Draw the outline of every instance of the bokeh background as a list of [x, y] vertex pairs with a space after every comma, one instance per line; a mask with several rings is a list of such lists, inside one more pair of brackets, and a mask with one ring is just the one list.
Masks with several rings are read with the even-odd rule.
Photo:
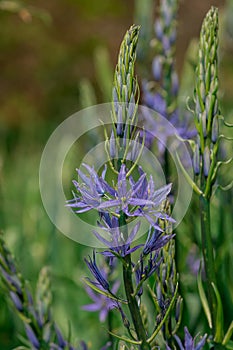
[[[140, 17], [136, 10], [143, 6], [143, 1], [123, 0], [99, 1], [83, 0], [43, 0], [18, 2], [0, 0], [0, 174], [0, 227], [24, 274], [34, 288], [39, 271], [43, 265], [51, 265], [51, 271], [54, 300], [53, 305], [54, 315], [60, 327], [67, 333], [70, 327], [74, 338], [85, 339], [96, 339], [96, 350], [104, 340], [104, 335], [97, 334], [98, 314], [87, 314], [80, 307], [90, 301], [84, 291], [80, 276], [87, 274], [82, 258], [90, 253], [89, 249], [71, 241], [58, 232], [47, 216], [40, 198], [38, 176], [39, 163], [43, 148], [51, 132], [65, 119], [73, 113], [94, 103], [109, 102], [111, 95], [111, 83], [120, 43], [125, 32]], [[199, 34], [202, 19], [212, 4], [220, 8], [221, 41], [220, 50], [220, 78], [222, 109], [229, 121], [233, 110], [232, 98], [233, 64], [232, 60], [233, 48], [233, 1], [181, 0], [180, 4], [177, 48], [176, 52], [179, 77], [185, 87], [184, 71], [192, 70], [192, 63], [186, 51], [192, 54], [191, 41], [195, 47], [195, 39]], [[18, 336], [23, 327], [9, 306], [0, 285], [0, 349], [7, 350], [19, 345]], [[194, 297], [193, 304], [191, 329], [196, 327], [200, 306]], [[150, 77], [150, 65], [147, 61], [142, 70], [138, 67], [138, 72]], [[154, 11], [148, 19], [147, 23], [152, 25], [159, 1], [151, 1], [154, 5]], [[184, 272], [184, 284], [190, 280]], [[193, 248], [187, 239], [187, 250]], [[192, 284], [188, 292], [192, 299]], [[149, 53], [150, 30], [147, 49]]]

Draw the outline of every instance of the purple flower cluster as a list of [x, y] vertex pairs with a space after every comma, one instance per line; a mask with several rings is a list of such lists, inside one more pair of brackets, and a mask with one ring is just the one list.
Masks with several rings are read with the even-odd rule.
[[[110, 266], [116, 265], [116, 261], [121, 261], [125, 265], [129, 257], [130, 269], [132, 269], [131, 277], [134, 281], [135, 289], [135, 296], [140, 298], [143, 292], [143, 283], [157, 271], [162, 260], [160, 256], [160, 251], [174, 235], [164, 233], [159, 224], [163, 221], [170, 222], [174, 221], [164, 210], [162, 205], [171, 191], [171, 184], [166, 185], [159, 189], [156, 189], [152, 176], [148, 180], [146, 174], [141, 167], [137, 167], [137, 175], [132, 176], [127, 170], [126, 165], [122, 164], [115, 182], [110, 186], [106, 179], [106, 166], [100, 176], [97, 173], [92, 167], [84, 164], [85, 172], [78, 169], [77, 171], [81, 181], [73, 181], [76, 191], [72, 200], [68, 201], [67, 206], [79, 214], [94, 209], [98, 211], [99, 216], [98, 226], [102, 233], [95, 229], [93, 233], [106, 248], [100, 252], [104, 259], [108, 259]], [[101, 322], [107, 319], [110, 310], [117, 309], [120, 313], [124, 323], [127, 328], [129, 323], [124, 314], [121, 303], [125, 301], [118, 297], [118, 290], [120, 287], [118, 280], [112, 281], [104, 268], [98, 266], [95, 250], [91, 259], [90, 255], [85, 261], [93, 277], [92, 279], [86, 278], [88, 294], [94, 303], [82, 307], [86, 310], [91, 311], [99, 311], [99, 317]], [[149, 224], [149, 229], [145, 243], [133, 245], [134, 241], [137, 237], [141, 223], [139, 218], [145, 218]], [[136, 250], [140, 250], [139, 256], [136, 263], [131, 260], [131, 256]], [[128, 231], [128, 225], [133, 219], [137, 219], [136, 223]]]
[[[158, 218], [173, 221], [175, 221], [161, 211], [161, 205], [168, 195], [171, 189], [171, 184], [163, 186], [162, 188], [156, 190], [152, 175], [148, 181], [145, 174], [139, 166], [139, 178], [135, 181], [131, 175], [128, 179], [126, 166], [123, 164], [120, 169], [118, 176], [117, 183], [111, 186], [105, 181], [106, 167], [100, 177], [94, 169], [84, 164], [83, 166], [87, 169], [88, 175], [84, 174], [81, 170], [77, 170], [78, 173], [83, 182], [73, 181], [77, 191], [74, 195], [73, 199], [68, 201], [67, 205], [75, 210], [76, 213], [82, 213], [90, 210], [95, 209], [101, 212], [109, 213], [114, 216], [120, 218], [120, 213], [124, 213], [129, 218], [143, 217], [154, 227], [159, 230], [161, 230], [157, 223]], [[105, 220], [106, 223], [112, 229], [111, 225], [116, 226], [114, 222], [110, 223], [109, 220]], [[105, 219], [108, 217], [105, 214]]]

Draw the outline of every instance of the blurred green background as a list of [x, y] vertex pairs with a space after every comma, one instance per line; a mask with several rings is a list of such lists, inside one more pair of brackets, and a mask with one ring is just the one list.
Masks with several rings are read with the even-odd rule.
[[[51, 266], [54, 298], [53, 308], [55, 319], [66, 334], [70, 323], [73, 336], [82, 339], [95, 339], [98, 320], [98, 314], [88, 314], [79, 308], [90, 301], [84, 292], [80, 277], [87, 274], [82, 258], [89, 253], [90, 249], [72, 242], [57, 231], [47, 216], [40, 198], [38, 176], [40, 158], [47, 139], [53, 130], [65, 119], [73, 113], [94, 103], [108, 102], [111, 97], [111, 82], [121, 40], [128, 27], [135, 21], [135, 2], [131, 0], [92, 1], [88, 0], [52, 0], [26, 1], [22, 3], [0, 0], [0, 147], [0, 227], [24, 274], [34, 287], [40, 268], [45, 264]], [[221, 5], [221, 25], [220, 80], [222, 92], [222, 109], [229, 122], [233, 111], [232, 97], [233, 65], [232, 61], [233, 47], [232, 1], [201, 1], [192, 2], [183, 0], [180, 5], [177, 53], [177, 65], [180, 78], [185, 86], [185, 80], [181, 78], [183, 69], [191, 69], [185, 55], [187, 49], [192, 38], [198, 36], [202, 20], [210, 5]], [[22, 327], [20, 322], [13, 312], [0, 288], [0, 349], [7, 350], [19, 345], [18, 336]], [[98, 333], [96, 348], [105, 341], [104, 330], [102, 336]], [[185, 232], [189, 230], [190, 219], [180, 227]], [[186, 252], [193, 247], [190, 239], [186, 239]], [[144, 67], [146, 74], [150, 75], [150, 65]], [[191, 284], [190, 290], [186, 291], [192, 298], [192, 288], [196, 288]], [[183, 273], [184, 285], [189, 274]], [[228, 226], [232, 235], [232, 220]], [[185, 270], [185, 258], [180, 265]], [[154, 11], [159, 2], [154, 1]], [[193, 298], [194, 310], [197, 301]], [[148, 23], [153, 23], [150, 16]], [[226, 220], [231, 220], [229, 213]], [[192, 325], [195, 328], [195, 318]]]

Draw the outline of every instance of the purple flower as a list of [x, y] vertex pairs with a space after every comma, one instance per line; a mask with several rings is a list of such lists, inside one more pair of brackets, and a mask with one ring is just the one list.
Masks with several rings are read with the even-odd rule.
[[[92, 312], [99, 311], [99, 318], [100, 322], [104, 322], [106, 319], [110, 310], [114, 309], [119, 307], [117, 301], [113, 300], [102, 294], [98, 293], [97, 293], [90, 288], [91, 287], [86, 287], [86, 290], [88, 294], [93, 301], [94, 303], [86, 305], [83, 306], [82, 309]], [[113, 285], [112, 289], [112, 293], [114, 293], [115, 294], [118, 290], [120, 285], [120, 281], [116, 281]]]
[[40, 348], [40, 344], [33, 330], [30, 325], [29, 326], [26, 322], [25, 324], [25, 328], [27, 336], [29, 340], [33, 347], [33, 348], [38, 349]]
[[21, 300], [17, 293], [16, 293], [12, 291], [10, 291], [10, 295], [13, 302], [15, 306], [18, 311], [22, 311], [23, 309], [23, 305]]
[[[164, 98], [158, 93], [154, 94], [145, 90], [144, 101], [145, 101], [145, 105], [154, 110], [155, 112], [152, 112], [148, 109], [143, 109], [139, 115], [140, 119], [140, 123], [144, 125], [146, 135], [145, 142], [146, 147], [150, 149], [152, 147], [154, 139], [158, 144], [158, 150], [161, 155], [163, 155], [167, 145], [169, 138], [176, 136], [174, 133], [174, 129], [175, 127], [175, 133], [182, 138], [187, 139], [193, 138], [196, 134], [196, 130], [189, 127], [190, 119], [187, 115], [181, 120], [178, 109], [177, 109], [168, 115], [167, 110], [166, 102]], [[167, 119], [174, 127], [168, 127]], [[159, 113], [159, 118], [153, 118], [157, 115], [155, 113]], [[166, 118], [164, 121], [162, 117]], [[141, 140], [143, 137], [141, 134]]]
[[82, 213], [98, 207], [102, 201], [102, 197], [107, 193], [111, 195], [115, 195], [114, 189], [108, 185], [106, 181], [104, 180], [106, 172], [106, 166], [100, 178], [95, 170], [86, 164], [82, 164], [89, 174], [89, 177], [85, 174], [79, 169], [77, 169], [78, 174], [83, 182], [81, 183], [74, 180], [73, 183], [77, 189], [78, 195], [74, 194], [74, 199], [67, 201], [67, 206], [74, 208], [81, 208], [75, 211], [77, 213]]
[[[180, 349], [181, 350], [199, 350], [203, 348], [205, 344], [207, 336], [208, 335], [204, 335], [204, 337], [195, 345], [196, 340], [197, 336], [193, 338], [192, 337], [189, 332], [187, 328], [187, 327], [184, 328], [185, 332], [185, 336], [184, 345], [182, 343], [180, 339], [177, 335], [174, 336]], [[171, 350], [171, 349], [168, 345], [166, 346], [167, 350]]]
[[108, 216], [108, 221], [102, 220], [104, 225], [99, 223], [99, 225], [102, 229], [107, 231], [110, 234], [111, 240], [109, 241], [99, 234], [98, 232], [94, 231], [95, 236], [110, 249], [100, 253], [107, 257], [112, 258], [118, 255], [122, 257], [132, 253], [142, 246], [142, 244], [136, 246], [130, 249], [130, 247], [138, 232], [140, 225], [140, 221], [135, 225], [130, 234], [125, 238], [120, 226], [119, 219], [115, 217], [109, 218]]
[[169, 240], [173, 238], [176, 235], [163, 235], [163, 233], [161, 231], [157, 230], [152, 227], [151, 226], [148, 235], [148, 237], [143, 249], [143, 254], [146, 255], [159, 250], [167, 244]]
[[95, 251], [93, 251], [93, 261], [89, 255], [89, 261], [86, 259], [84, 259], [90, 271], [97, 281], [98, 282], [95, 282], [91, 281], [91, 283], [100, 285], [104, 290], [109, 291], [110, 291], [109, 288], [110, 290], [109, 284], [107, 280], [103, 274], [98, 267], [96, 263], [96, 258]]
[[106, 201], [101, 203], [98, 208], [100, 210], [109, 210], [110, 208], [114, 208], [116, 213], [121, 211], [130, 217], [145, 217], [149, 223], [158, 229], [161, 230], [157, 224], [156, 225], [157, 218], [165, 219], [173, 221], [170, 217], [160, 212], [160, 207], [162, 203], [170, 192], [171, 188], [171, 184], [163, 186], [163, 187], [155, 191], [155, 185], [152, 176], [150, 178], [148, 182], [146, 179], [146, 175], [140, 167], [140, 175], [139, 179], [135, 182], [131, 176], [130, 181], [127, 180], [127, 174], [125, 165], [123, 164], [121, 167], [118, 177], [117, 188], [115, 193], [115, 197]]
[[74, 181], [78, 194], [66, 205], [75, 208], [81, 208], [75, 211], [81, 213], [92, 209], [96, 209], [100, 212], [108, 212], [113, 213], [119, 217], [119, 213], [122, 212], [129, 217], [145, 217], [150, 224], [156, 228], [161, 230], [156, 223], [158, 218], [169, 220], [175, 222], [171, 218], [159, 211], [162, 203], [166, 198], [170, 192], [171, 188], [171, 184], [164, 186], [156, 191], [152, 175], [148, 182], [145, 174], [140, 167], [139, 170], [140, 178], [135, 182], [131, 176], [128, 181], [126, 166], [123, 164], [120, 169], [117, 182], [113, 188], [104, 181], [106, 168], [101, 177], [98, 176], [94, 169], [86, 165], [84, 165], [89, 173], [89, 177], [79, 170], [77, 171], [84, 182], [80, 184], [79, 182]]

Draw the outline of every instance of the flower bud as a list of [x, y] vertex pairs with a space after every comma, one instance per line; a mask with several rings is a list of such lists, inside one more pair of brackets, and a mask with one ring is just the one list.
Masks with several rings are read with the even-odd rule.
[[161, 57], [157, 57], [159, 56], [155, 57], [152, 63], [152, 67], [153, 75], [155, 80], [158, 81], [161, 79], [162, 73], [162, 66]]
[[200, 152], [198, 144], [196, 144], [195, 147], [193, 158], [193, 167], [195, 175], [199, 175], [200, 171]]
[[33, 346], [36, 349], [40, 349], [40, 344], [32, 328], [27, 324], [25, 324], [26, 333], [28, 338], [30, 342]]
[[[134, 114], [137, 107], [133, 94], [132, 94], [130, 98], [129, 104], [128, 105], [127, 118], [128, 120], [132, 119]], [[131, 125], [132, 127], [133, 130], [134, 125]]]
[[216, 116], [214, 115], [218, 114], [219, 111], [218, 106], [218, 102], [217, 97], [215, 100], [213, 112], [213, 116]]
[[198, 66], [198, 70], [199, 76], [201, 80], [204, 79], [204, 68], [202, 62], [200, 62]]
[[164, 35], [162, 39], [162, 42], [163, 48], [166, 54], [170, 49], [171, 47], [170, 48], [170, 43], [169, 39], [167, 35]]
[[209, 112], [210, 112], [211, 104], [211, 94], [209, 94], [206, 96], [205, 107], [205, 108], [207, 119], [210, 117]]
[[155, 33], [158, 39], [159, 40], [161, 41], [163, 37], [163, 30], [161, 20], [157, 20], [155, 23]]
[[183, 303], [183, 299], [179, 296], [176, 303], [175, 319], [177, 323], [180, 320], [181, 316]]
[[211, 81], [210, 86], [210, 92], [211, 94], [215, 94], [216, 93], [218, 89], [218, 84], [219, 86], [218, 81], [218, 80], [219, 79], [215, 78]]
[[22, 311], [23, 309], [23, 305], [19, 297], [15, 292], [11, 291], [10, 290], [10, 295], [13, 302], [15, 306], [18, 311]]
[[175, 27], [174, 27], [171, 32], [170, 35], [170, 39], [169, 37], [170, 43], [171, 45], [175, 44], [176, 39], [177, 35], [177, 32]]
[[213, 119], [212, 130], [211, 139], [213, 143], [216, 143], [217, 140], [219, 135], [219, 128], [218, 117], [216, 114]]
[[131, 154], [131, 161], [135, 162], [137, 158], [140, 151], [140, 147], [141, 147], [143, 146], [139, 143], [139, 139], [140, 133], [139, 131], [138, 134], [137, 134], [134, 142], [133, 143]]
[[112, 130], [111, 135], [109, 142], [109, 152], [111, 159], [117, 158], [116, 157], [116, 145], [113, 131]]
[[178, 93], [179, 87], [179, 83], [178, 76], [176, 72], [173, 72], [171, 77], [172, 85], [172, 92], [174, 96], [175, 94], [175, 97]]
[[206, 96], [205, 87], [204, 81], [201, 81], [200, 84], [199, 88], [200, 90], [200, 95], [202, 100], [205, 101]]
[[[123, 125], [122, 110], [122, 106], [120, 105], [118, 106], [117, 121], [117, 136], [122, 136], [123, 132]], [[112, 135], [111, 136], [112, 138]]]

